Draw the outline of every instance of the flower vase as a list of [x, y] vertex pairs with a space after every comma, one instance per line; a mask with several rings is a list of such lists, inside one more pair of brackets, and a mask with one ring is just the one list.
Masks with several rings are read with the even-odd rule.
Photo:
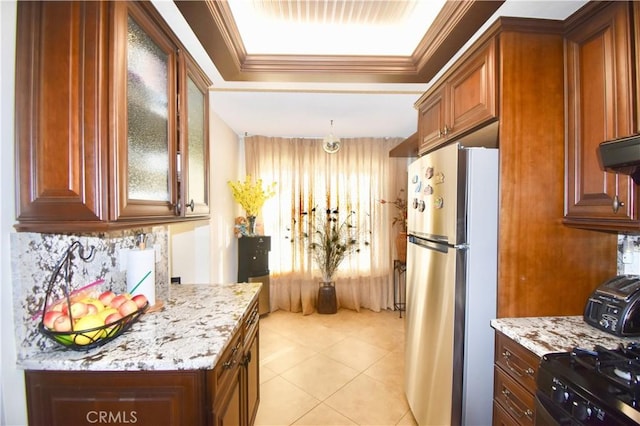
[[247, 231], [249, 236], [255, 236], [256, 234], [256, 216], [247, 216], [248, 227]]
[[321, 282], [318, 292], [317, 305], [317, 312], [320, 314], [333, 314], [337, 313], [337, 298], [334, 283], [332, 282]]

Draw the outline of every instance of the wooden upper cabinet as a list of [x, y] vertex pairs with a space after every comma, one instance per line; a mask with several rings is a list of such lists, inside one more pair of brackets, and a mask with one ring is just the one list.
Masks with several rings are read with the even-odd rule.
[[199, 68], [186, 52], [181, 52], [181, 59], [185, 64], [186, 72], [181, 80], [180, 91], [180, 122], [181, 126], [180, 133], [181, 139], [180, 148], [182, 160], [180, 163], [184, 164], [185, 170], [178, 172], [178, 181], [181, 186], [181, 199], [184, 201], [178, 204], [184, 205], [184, 216], [208, 215], [210, 206], [209, 199], [209, 134], [208, 130], [209, 110], [208, 90], [212, 83]]
[[139, 3], [129, 2], [113, 2], [113, 45], [110, 70], [112, 87], [110, 147], [112, 151], [112, 160], [117, 168], [111, 174], [111, 219], [118, 220], [142, 217], [171, 218], [175, 216], [178, 199], [176, 177], [177, 133], [177, 80], [178, 72], [177, 47], [146, 11], [142, 9]]
[[496, 65], [495, 40], [491, 40], [485, 46], [480, 48], [478, 54], [466, 60], [463, 64], [449, 79], [445, 87], [447, 91], [446, 97], [448, 101], [446, 114], [448, 125], [448, 137], [452, 138], [467, 132], [492, 119], [497, 119], [496, 96], [496, 81], [497, 75], [495, 69]]
[[470, 57], [464, 60], [458, 68], [454, 69], [441, 85], [425, 93], [415, 104], [419, 112], [418, 121], [420, 149], [421, 154], [436, 148], [483, 125], [497, 117], [496, 96], [496, 42], [492, 39], [482, 46]]
[[565, 224], [573, 226], [606, 230], [638, 230], [639, 224], [637, 210], [637, 188], [629, 176], [606, 172], [601, 169], [597, 152], [600, 142], [634, 134], [634, 96], [638, 96], [635, 89], [633, 73], [637, 67], [632, 50], [632, 5], [628, 2], [608, 2], [587, 7], [569, 26], [569, 30], [565, 37], [565, 66], [567, 90], [566, 107], [567, 114], [566, 169], [567, 174]]
[[419, 146], [419, 152], [422, 153], [430, 150], [442, 144], [445, 136], [442, 131], [446, 128], [444, 89], [440, 89], [432, 94], [424, 103], [419, 106], [418, 110]]
[[[16, 78], [16, 207], [17, 229], [40, 232], [85, 232], [171, 222], [185, 219], [184, 197], [179, 192], [188, 189], [187, 182], [179, 184], [181, 170], [198, 173], [200, 192], [188, 219], [208, 216], [208, 82], [193, 60], [180, 60], [180, 52], [185, 50], [152, 5], [146, 2], [56, 2], [18, 2]], [[199, 142], [190, 152], [199, 151], [200, 165], [196, 165], [185, 156], [179, 156], [181, 136]], [[198, 87], [197, 99], [192, 102], [187, 87]], [[179, 105], [184, 111], [184, 117], [179, 117]]]
[[107, 173], [106, 149], [107, 97], [108, 89], [104, 66], [107, 52], [103, 48], [108, 33], [107, 4], [102, 2], [19, 2], [17, 12], [16, 101], [15, 115], [16, 123], [16, 199], [17, 219], [22, 222], [41, 221], [106, 221], [107, 192], [102, 191]]

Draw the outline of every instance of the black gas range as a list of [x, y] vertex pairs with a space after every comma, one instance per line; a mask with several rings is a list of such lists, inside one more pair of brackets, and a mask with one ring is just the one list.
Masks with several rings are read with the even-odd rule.
[[576, 348], [571, 352], [546, 354], [542, 359], [538, 370], [536, 404], [536, 425], [604, 425], [608, 426], [640, 424], [640, 342], [612, 349], [597, 346], [592, 350]]

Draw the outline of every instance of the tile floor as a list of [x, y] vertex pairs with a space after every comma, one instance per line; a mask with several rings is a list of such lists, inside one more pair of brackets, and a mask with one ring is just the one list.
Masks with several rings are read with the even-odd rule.
[[405, 398], [403, 387], [403, 371], [404, 319], [399, 318], [398, 311], [384, 311], [377, 313], [365, 309], [360, 312], [342, 309], [337, 314], [331, 315], [312, 314], [307, 316], [278, 310], [260, 319], [260, 366], [261, 400], [255, 424], [259, 426], [304, 425], [416, 425]]

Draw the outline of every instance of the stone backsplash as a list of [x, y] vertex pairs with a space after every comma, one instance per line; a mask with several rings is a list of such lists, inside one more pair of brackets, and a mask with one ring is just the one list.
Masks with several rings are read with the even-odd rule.
[[[156, 287], [156, 300], [167, 300], [169, 292], [168, 228], [160, 226], [95, 234], [69, 235], [29, 233], [23, 232], [11, 234], [11, 252], [14, 317], [16, 328], [16, 347], [19, 352], [26, 347], [47, 347], [55, 344], [38, 332], [37, 327], [40, 320], [38, 313], [42, 309], [47, 289], [55, 268], [73, 242], [78, 241], [83, 248], [85, 257], [93, 246], [94, 251], [93, 256], [86, 262], [79, 257], [79, 250], [74, 250], [70, 267], [70, 291], [76, 290], [98, 280], [104, 280], [97, 288], [103, 290], [110, 289], [117, 293], [126, 292], [126, 272], [121, 270], [120, 251], [136, 248], [139, 234], [145, 234], [147, 247], [154, 247], [156, 251], [155, 281]], [[49, 302], [63, 297], [62, 285], [64, 279], [58, 279], [52, 287], [52, 293]]]
[[619, 235], [618, 238], [617, 265], [617, 270], [618, 274], [640, 274], [640, 235]]

